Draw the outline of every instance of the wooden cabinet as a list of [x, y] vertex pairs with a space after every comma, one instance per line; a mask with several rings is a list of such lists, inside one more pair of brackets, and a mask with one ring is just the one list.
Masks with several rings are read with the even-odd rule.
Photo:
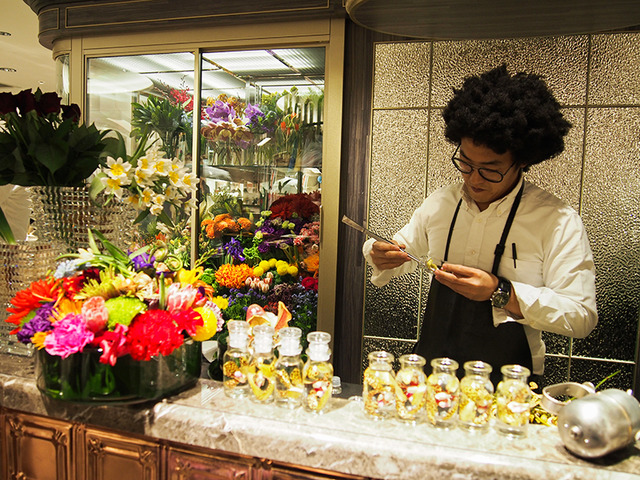
[[42, 480], [73, 480], [77, 478], [72, 463], [72, 424], [64, 421], [15, 412], [10, 412], [2, 415], [0, 422], [2, 426], [2, 475], [4, 479], [21, 480], [33, 479]]
[[331, 479], [352, 480], [366, 480], [362, 477], [280, 463], [270, 460], [154, 439], [150, 437], [121, 432], [10, 410], [0, 410], [0, 426], [2, 430], [0, 456], [2, 467], [0, 480], [327, 480]]

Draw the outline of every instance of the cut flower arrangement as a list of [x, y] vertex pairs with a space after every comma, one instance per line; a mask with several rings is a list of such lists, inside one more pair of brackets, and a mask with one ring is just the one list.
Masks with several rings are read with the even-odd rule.
[[287, 325], [300, 328], [303, 332], [302, 339], [304, 344], [308, 332], [315, 330], [317, 322], [318, 282], [319, 219], [318, 194], [290, 194], [279, 198], [255, 222], [251, 216], [242, 216], [241, 209], [226, 197], [222, 205], [212, 202], [202, 216], [200, 252], [204, 252], [199, 265], [204, 269], [201, 279], [211, 285], [216, 295], [213, 299], [221, 309], [226, 326], [214, 337], [224, 350], [227, 335], [226, 322], [230, 320], [249, 320], [257, 312], [266, 318], [271, 318], [272, 326], [276, 327], [278, 318], [284, 314], [291, 317]]
[[[21, 342], [34, 345], [38, 350], [38, 387], [52, 397], [78, 401], [93, 400], [106, 401], [127, 399], [156, 398], [196, 380], [200, 373], [200, 342], [214, 335], [223, 321], [220, 309], [211, 299], [208, 288], [199, 280], [198, 272], [182, 269], [171, 270], [171, 262], [164, 262], [163, 251], [149, 251], [148, 247], [126, 253], [112, 245], [98, 231], [90, 236], [92, 248], [67, 255], [54, 271], [16, 294], [12, 300], [7, 321], [16, 325], [14, 332]], [[145, 370], [144, 364], [151, 364], [151, 377]], [[98, 248], [94, 235], [102, 242], [102, 248]]]

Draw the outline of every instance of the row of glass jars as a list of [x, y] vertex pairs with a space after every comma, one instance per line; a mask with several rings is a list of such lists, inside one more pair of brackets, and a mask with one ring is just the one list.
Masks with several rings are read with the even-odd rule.
[[[457, 424], [467, 429], [480, 430], [488, 428], [492, 415], [494, 388], [489, 377], [492, 369], [490, 364], [480, 361], [469, 361], [464, 364], [465, 375], [460, 381], [456, 374], [459, 366], [457, 362], [449, 358], [436, 358], [431, 361], [432, 373], [427, 377], [424, 371], [426, 361], [421, 355], [411, 354], [400, 356], [400, 370], [395, 375], [392, 365], [394, 356], [386, 351], [377, 351], [369, 354], [369, 365], [364, 374], [363, 397], [365, 414], [372, 419], [378, 420], [393, 417], [408, 423], [418, 423], [426, 417], [428, 422], [438, 427], [448, 428]], [[531, 371], [519, 365], [505, 365], [500, 368], [504, 379], [498, 384], [495, 394], [496, 402], [496, 426], [501, 432], [513, 435], [524, 435], [529, 418], [532, 394], [526, 381]]]
[[300, 341], [302, 332], [298, 327], [286, 327], [279, 330], [278, 357], [275, 356], [273, 340], [275, 330], [268, 324], [253, 326], [253, 346], [251, 354], [248, 347], [250, 325], [244, 321], [229, 321], [228, 326], [229, 333], [228, 347], [223, 356], [223, 384], [225, 393], [232, 398], [242, 398], [247, 397], [258, 403], [268, 403], [275, 402], [279, 407], [296, 408], [302, 405], [309, 411], [316, 413], [323, 413], [328, 407], [332, 392], [333, 367], [329, 360], [331, 354], [329, 344], [331, 337], [329, 333], [316, 331], [308, 334], [307, 362], [303, 364], [300, 356], [302, 349]]

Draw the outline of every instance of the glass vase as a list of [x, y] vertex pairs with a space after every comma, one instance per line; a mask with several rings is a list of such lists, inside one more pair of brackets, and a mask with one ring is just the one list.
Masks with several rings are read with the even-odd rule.
[[0, 352], [27, 356], [34, 354], [31, 345], [26, 345], [18, 341], [16, 336], [9, 333], [17, 327], [4, 321], [10, 316], [6, 309], [11, 306], [10, 301], [19, 291], [28, 288], [32, 282], [44, 277], [49, 269], [54, 265], [57, 254], [49, 243], [33, 241], [21, 241], [16, 244], [0, 244]]
[[39, 241], [57, 244], [59, 251], [68, 252], [76, 252], [78, 248], [88, 248], [88, 230], [93, 229], [100, 231], [108, 240], [124, 250], [128, 247], [132, 239], [132, 230], [131, 225], [135, 216], [135, 211], [126, 203], [100, 195], [95, 202], [91, 200], [88, 187], [84, 186], [80, 187], [33, 186], [29, 187], [31, 195], [35, 233]]
[[200, 374], [201, 358], [201, 343], [189, 340], [168, 355], [154, 357], [148, 361], [136, 361], [128, 355], [118, 358], [114, 366], [100, 363], [101, 350], [97, 348], [85, 348], [83, 352], [76, 353], [65, 358], [50, 355], [43, 349], [36, 352], [36, 382], [39, 390], [49, 397], [70, 402], [102, 404], [132, 404], [160, 399], [195, 385]]

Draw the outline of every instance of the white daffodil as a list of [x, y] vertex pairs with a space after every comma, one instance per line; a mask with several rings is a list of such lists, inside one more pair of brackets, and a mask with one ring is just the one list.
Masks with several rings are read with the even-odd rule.
[[168, 173], [168, 178], [172, 185], [178, 188], [180, 188], [184, 185], [183, 176], [183, 172], [179, 169], [171, 169]]
[[149, 188], [145, 188], [142, 193], [140, 197], [140, 204], [146, 206], [144, 207], [148, 207], [151, 205], [153, 197], [155, 194], [155, 192]]
[[150, 213], [153, 215], [158, 216], [162, 212], [165, 199], [165, 197], [164, 196], [160, 194], [156, 194], [152, 199], [152, 204], [150, 208]]
[[170, 159], [160, 158], [153, 165], [153, 167], [158, 175], [165, 176], [166, 176], [171, 169], [171, 163]]
[[118, 179], [121, 185], [126, 185], [130, 184], [129, 172], [132, 167], [130, 163], [126, 162], [121, 158], [115, 159], [109, 156], [107, 159], [107, 169], [106, 173], [110, 178], [114, 179]]
[[102, 178], [101, 180], [107, 192], [114, 195], [119, 199], [121, 199], [124, 193], [124, 189], [122, 187], [121, 178], [112, 178], [107, 176]]

